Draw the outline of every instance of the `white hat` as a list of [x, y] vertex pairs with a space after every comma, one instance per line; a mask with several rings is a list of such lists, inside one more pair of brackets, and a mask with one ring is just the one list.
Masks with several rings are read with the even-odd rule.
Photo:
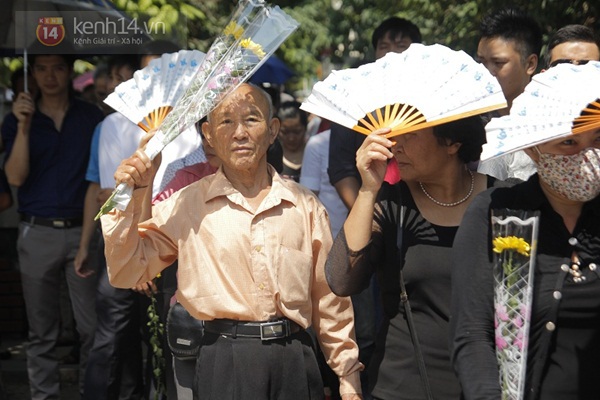
[[563, 137], [600, 127], [600, 62], [591, 61], [584, 65], [560, 64], [544, 72], [535, 75], [522, 94], [515, 99], [510, 111], [510, 115], [492, 119], [486, 126], [487, 142], [483, 147], [481, 160], [486, 160]]

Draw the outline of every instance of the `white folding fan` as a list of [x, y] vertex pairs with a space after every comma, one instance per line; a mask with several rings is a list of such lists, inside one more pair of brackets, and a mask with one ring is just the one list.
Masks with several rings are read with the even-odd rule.
[[325, 80], [315, 84], [311, 94], [302, 105], [302, 109], [367, 135], [380, 127], [388, 127], [393, 130], [387, 136], [393, 136], [506, 107], [506, 101], [497, 80], [484, 67], [463, 51], [455, 51], [438, 44], [432, 45], [412, 44], [404, 53], [389, 53], [375, 62], [352, 69], [333, 71]]
[[[191, 52], [191, 58], [165, 59], [134, 77], [130, 87], [125, 86], [116, 95], [114, 104], [116, 109], [133, 121], [146, 129], [157, 126], [157, 131], [143, 150], [151, 160], [161, 152], [163, 148], [180, 134], [210, 112], [221, 100], [249, 78], [298, 26], [298, 22], [288, 15], [277, 6], [271, 6], [263, 0], [256, 1], [240, 1], [225, 29], [219, 34], [209, 49], [206, 56], [200, 59], [200, 54]], [[133, 189], [122, 182], [116, 188], [97, 214], [96, 219], [113, 209], [125, 210], [132, 196]], [[164, 81], [154, 83], [150, 80], [156, 75], [165, 76]]]
[[511, 108], [510, 115], [499, 118], [493, 118], [486, 126], [487, 142], [483, 147], [481, 159], [486, 160], [552, 140], [600, 127], [600, 62], [590, 62], [585, 65], [560, 64], [542, 73], [535, 75], [522, 94], [515, 99]]
[[117, 86], [114, 92], [107, 97], [104, 102], [146, 131], [159, 126], [162, 121], [180, 98], [189, 86], [205, 56], [202, 52], [195, 50], [182, 50], [176, 53], [164, 54], [159, 58], [153, 60], [144, 68], [135, 72], [133, 78]]

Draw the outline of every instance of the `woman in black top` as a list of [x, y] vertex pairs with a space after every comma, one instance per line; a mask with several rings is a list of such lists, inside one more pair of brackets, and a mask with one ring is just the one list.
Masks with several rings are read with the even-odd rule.
[[[374, 398], [415, 400], [427, 398], [400, 295], [400, 270], [402, 270], [427, 373], [427, 379], [435, 399], [459, 399], [460, 387], [451, 366], [448, 345], [448, 326], [450, 298], [450, 250], [458, 226], [468, 205], [475, 195], [485, 190], [492, 183], [486, 176], [471, 172], [466, 164], [478, 159], [485, 136], [482, 119], [476, 116], [394, 137], [395, 143], [382, 136], [390, 130], [379, 130], [368, 136], [357, 153], [357, 166], [362, 178], [362, 185], [358, 197], [342, 230], [335, 241], [326, 266], [327, 279], [335, 294], [346, 296], [359, 292], [367, 286], [374, 271], [378, 274], [385, 314], [368, 375]], [[383, 182], [387, 161], [393, 156], [399, 165], [402, 181], [394, 186]]]
[[[478, 196], [467, 211], [457, 234], [454, 245], [452, 282], [453, 288], [452, 314], [453, 362], [460, 379], [466, 399], [501, 399], [499, 375], [495, 352], [492, 238], [490, 219], [491, 209], [506, 209], [540, 212], [537, 254], [534, 273], [532, 306], [525, 386], [525, 398], [531, 400], [546, 399], [575, 400], [600, 398], [600, 272], [600, 125], [570, 136], [570, 121], [567, 117], [566, 136], [553, 140], [541, 139], [539, 130], [530, 129], [519, 139], [531, 134], [531, 146], [525, 150], [537, 165], [538, 173], [525, 182], [509, 188], [498, 188]], [[488, 134], [488, 146], [502, 145], [496, 136]], [[600, 97], [600, 85], [596, 84], [596, 94], [586, 103]], [[569, 103], [560, 95], [556, 97], [557, 104]], [[600, 63], [596, 63], [597, 72], [595, 80], [600, 80]], [[577, 91], [566, 81], [563, 89]], [[523, 117], [528, 113], [515, 111]]]

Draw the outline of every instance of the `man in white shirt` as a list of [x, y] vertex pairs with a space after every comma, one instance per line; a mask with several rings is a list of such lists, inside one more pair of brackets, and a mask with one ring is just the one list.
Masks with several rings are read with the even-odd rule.
[[[499, 116], [508, 114], [515, 98], [522, 93], [537, 69], [542, 43], [542, 35], [541, 30], [537, 22], [517, 9], [507, 8], [491, 13], [482, 20], [481, 27], [481, 36], [477, 51], [477, 58], [498, 80], [507, 101], [508, 107], [498, 112]], [[484, 162], [479, 165], [478, 172], [489, 175], [502, 180], [509, 178], [516, 178], [524, 180], [536, 172], [535, 165], [527, 155], [522, 152], [516, 152], [506, 156]]]
[[343, 225], [348, 214], [348, 210], [345, 206], [333, 185], [331, 185], [327, 171], [329, 156], [329, 145], [331, 130], [327, 130], [310, 137], [305, 147], [300, 178], [300, 183], [314, 192], [319, 198], [325, 207], [329, 215], [332, 233], [335, 238]]

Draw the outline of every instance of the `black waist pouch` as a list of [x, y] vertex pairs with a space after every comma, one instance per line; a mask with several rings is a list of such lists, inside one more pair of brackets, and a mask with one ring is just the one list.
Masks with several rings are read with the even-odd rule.
[[168, 345], [174, 357], [183, 360], [195, 359], [198, 353], [203, 333], [203, 321], [197, 319], [190, 315], [188, 311], [179, 303], [175, 303], [169, 310], [167, 317], [166, 329]]

